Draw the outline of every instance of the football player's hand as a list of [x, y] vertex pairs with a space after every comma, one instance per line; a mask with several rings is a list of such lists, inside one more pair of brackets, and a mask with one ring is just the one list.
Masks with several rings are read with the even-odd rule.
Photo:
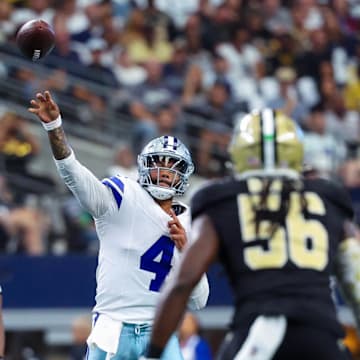
[[28, 111], [38, 116], [41, 121], [47, 123], [55, 120], [60, 115], [60, 111], [58, 106], [53, 100], [49, 91], [45, 91], [44, 93], [36, 93], [36, 99], [32, 99], [30, 102], [31, 106]]
[[170, 238], [174, 241], [175, 245], [180, 252], [183, 249], [187, 242], [186, 232], [185, 231], [174, 211], [171, 208], [170, 213], [170, 215], [172, 218], [168, 223]]

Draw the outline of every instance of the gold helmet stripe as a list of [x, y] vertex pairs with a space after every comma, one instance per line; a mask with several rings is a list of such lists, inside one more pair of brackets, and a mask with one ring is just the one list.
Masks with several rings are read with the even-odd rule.
[[276, 150], [275, 137], [276, 129], [274, 113], [272, 109], [267, 108], [261, 111], [261, 125], [262, 137], [261, 141], [262, 145], [262, 153], [263, 165], [265, 170], [271, 170], [275, 168], [276, 164]]

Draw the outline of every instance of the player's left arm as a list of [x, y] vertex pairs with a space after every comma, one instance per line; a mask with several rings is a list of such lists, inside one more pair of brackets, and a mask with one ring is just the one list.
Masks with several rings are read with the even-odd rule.
[[202, 215], [194, 220], [192, 227], [192, 236], [194, 240], [185, 250], [180, 263], [176, 270], [174, 279], [166, 285], [156, 312], [152, 333], [151, 340], [147, 355], [148, 358], [159, 358], [167, 342], [171, 335], [176, 329], [182, 317], [192, 291], [210, 265], [216, 258], [219, 245], [219, 241], [214, 227], [210, 219], [207, 215]]
[[344, 238], [339, 246], [336, 260], [335, 273], [340, 287], [348, 303], [352, 308], [357, 324], [358, 330], [360, 330], [360, 281], [359, 283], [360, 275], [360, 240], [359, 231], [356, 225], [351, 221], [349, 220], [344, 222]]

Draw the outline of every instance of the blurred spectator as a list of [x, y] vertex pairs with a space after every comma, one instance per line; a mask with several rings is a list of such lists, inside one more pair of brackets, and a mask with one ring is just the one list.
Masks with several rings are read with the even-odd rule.
[[266, 64], [266, 68], [267, 74], [271, 75], [280, 67], [294, 67], [298, 50], [298, 45], [296, 40], [291, 33], [283, 33], [273, 36], [269, 42], [267, 49]]
[[164, 104], [171, 102], [177, 97], [172, 88], [170, 88], [168, 84], [163, 81], [163, 77], [164, 65], [157, 61], [147, 61], [144, 66], [147, 73], [147, 77], [145, 82], [131, 89], [131, 95], [134, 102], [140, 102], [145, 106], [146, 110], [151, 112], [155, 111]]
[[195, 14], [189, 16], [184, 29], [184, 35], [187, 46], [188, 57], [189, 63], [199, 66], [203, 73], [206, 73], [209, 68], [210, 70], [212, 66], [211, 61], [211, 55], [209, 51], [204, 48], [202, 36], [202, 32], [201, 19], [199, 15]]
[[229, 85], [218, 80], [209, 90], [207, 97], [204, 101], [186, 106], [186, 112], [195, 115], [204, 122], [198, 128], [198, 133], [191, 133], [199, 139], [197, 150], [198, 170], [201, 175], [207, 176], [220, 175], [224, 170], [224, 160], [227, 159], [227, 147], [229, 140], [230, 134], [236, 115], [245, 111], [246, 107], [244, 104], [238, 104], [233, 102], [231, 98], [231, 94]]
[[70, 353], [69, 360], [84, 360], [86, 355], [87, 345], [86, 341], [91, 331], [91, 320], [92, 319], [85, 315], [83, 316], [79, 316], [74, 319], [71, 326], [72, 332], [72, 344], [70, 349]]
[[296, 81], [297, 79], [295, 70], [291, 67], [279, 67], [276, 72], [275, 75], [280, 87], [278, 96], [267, 104], [270, 108], [275, 109], [280, 109], [286, 114], [295, 120], [298, 124], [302, 124], [304, 120], [308, 113], [308, 110], [303, 104], [300, 100], [296, 85]]
[[147, 73], [145, 69], [141, 66], [137, 65], [129, 56], [128, 51], [124, 48], [115, 55], [115, 62], [112, 69], [119, 84], [124, 87], [129, 88], [129, 89], [135, 86], [138, 86], [145, 82], [147, 77]]
[[0, 43], [4, 43], [6, 40], [10, 39], [13, 34], [14, 34], [16, 30], [16, 26], [14, 22], [12, 21], [11, 17], [13, 10], [13, 6], [10, 2], [6, 1], [0, 1]]
[[115, 176], [119, 174], [136, 180], [138, 176], [138, 172], [137, 167], [135, 154], [134, 154], [130, 145], [124, 143], [118, 146], [115, 151], [113, 161], [110, 167], [108, 168], [106, 176], [110, 177]]
[[337, 22], [340, 24], [340, 28], [342, 32], [347, 33], [357, 33], [360, 29], [359, 12], [356, 16], [356, 7], [359, 11], [359, 3], [357, 0], [353, 1], [343, 0], [331, 0], [331, 5], [337, 18]]
[[[68, 78], [66, 70], [66, 67], [59, 66], [59, 67], [49, 72], [45, 72], [41, 74], [37, 74], [29, 70], [19, 68], [16, 75], [18, 78], [24, 82], [24, 89], [23, 87], [24, 95], [28, 98], [29, 94], [35, 93], [39, 91], [44, 88], [48, 88], [52, 90], [55, 94], [59, 95], [59, 93], [66, 93], [68, 90]], [[28, 79], [21, 79], [21, 73], [28, 77]], [[26, 74], [28, 70], [30, 73]]]
[[[94, 1], [85, 6], [84, 7], [84, 11], [90, 23], [89, 29], [92, 37], [100, 36], [105, 35], [110, 37], [108, 38], [112, 38], [112, 35], [116, 35], [117, 32], [113, 33], [114, 27], [111, 25], [115, 25], [112, 19], [112, 1], [105, 0], [107, 1]], [[77, 7], [79, 8], [78, 0], [77, 1]], [[104, 33], [108, 32], [108, 34]]]
[[5, 172], [11, 184], [12, 189], [16, 192], [16, 202], [24, 201], [27, 194], [30, 193], [40, 194], [50, 192], [54, 190], [55, 183], [51, 178], [46, 175], [37, 174], [30, 170], [30, 165], [33, 159], [38, 155], [40, 148], [39, 140], [30, 132], [27, 121], [15, 113], [7, 112], [0, 119], [0, 126], [2, 130], [0, 133], [0, 158], [2, 171]]
[[163, 80], [171, 90], [173, 93], [180, 97], [183, 91], [184, 83], [184, 79], [188, 70], [189, 66], [187, 49], [185, 41], [182, 39], [177, 39], [173, 45], [173, 52], [170, 61], [164, 65], [163, 74]]
[[305, 27], [304, 21], [305, 17], [306, 9], [302, 6], [301, 1], [294, 1], [291, 5], [290, 9], [292, 20], [293, 26], [292, 24], [291, 34], [294, 39], [298, 45], [300, 53], [304, 51], [308, 48], [310, 44], [309, 37], [309, 31]]
[[250, 36], [249, 32], [244, 26], [239, 26], [233, 31], [232, 42], [220, 44], [217, 48], [217, 52], [229, 61], [231, 76], [240, 81], [245, 77], [250, 77], [254, 79], [258, 78], [258, 73], [260, 65], [262, 61], [262, 57], [258, 50], [249, 42]]
[[26, 121], [18, 115], [11, 112], [6, 112], [0, 119], [0, 126], [2, 130], [0, 133], [0, 151], [2, 167], [3, 171], [14, 173], [18, 173], [22, 175], [28, 175], [28, 162], [39, 153], [40, 147], [39, 141], [35, 137], [29, 130]]
[[91, 38], [86, 44], [87, 48], [89, 49], [91, 54], [90, 63], [86, 67], [82, 69], [83, 71], [77, 73], [83, 79], [94, 82], [94, 83], [112, 88], [118, 88], [118, 83], [115, 76], [113, 70], [102, 64], [102, 56], [106, 50], [107, 44], [105, 40], [101, 38]]
[[350, 74], [352, 75], [349, 79], [349, 80], [344, 89], [344, 96], [345, 104], [347, 109], [352, 110], [359, 112], [360, 110], [360, 63], [358, 63], [356, 67], [356, 69], [355, 74]]
[[264, 13], [261, 8], [262, 7], [256, 6], [249, 6], [246, 11], [242, 10], [243, 16], [243, 20], [251, 35], [252, 41], [261, 52], [265, 53], [267, 48], [267, 44], [270, 39], [272, 35], [270, 31], [266, 28], [265, 23], [265, 19]]
[[241, 12], [232, 4], [238, 2], [240, 7], [242, 2], [234, 1], [226, 1], [218, 6], [215, 10], [210, 18], [202, 16], [202, 41], [204, 48], [212, 52], [216, 49], [217, 45], [231, 41], [233, 31], [240, 22], [240, 16]]
[[[107, 90], [110, 89], [114, 90], [120, 86], [113, 71], [109, 67], [102, 65], [102, 56], [103, 52], [106, 48], [106, 42], [100, 38], [91, 38], [87, 44], [91, 52], [91, 62], [86, 66], [77, 68], [76, 72], [80, 79], [76, 82], [72, 82], [72, 86], [68, 91], [68, 95], [72, 102], [76, 101], [76, 113], [77, 117], [82, 123], [91, 124], [96, 128], [103, 129], [106, 124], [106, 116], [107, 106], [109, 98]], [[94, 86], [89, 86], [90, 83]]]
[[114, 71], [112, 68], [114, 63], [116, 62], [116, 57], [124, 48], [122, 42], [122, 29], [119, 24], [117, 24], [115, 19], [110, 15], [103, 20], [101, 30], [102, 38], [106, 41], [107, 46], [102, 57], [102, 61], [103, 65], [110, 67]]
[[167, 40], [167, 34], [163, 32], [161, 28], [155, 28], [150, 22], [149, 24], [149, 19], [145, 19], [138, 29], [137, 36], [131, 41], [127, 41], [126, 46], [130, 57], [134, 62], [139, 63], [144, 63], [150, 61], [157, 61], [162, 63], [166, 63], [170, 60], [172, 52], [172, 47], [171, 43]]
[[46, 247], [44, 242], [49, 228], [49, 220], [46, 214], [39, 210], [21, 205], [16, 204], [5, 178], [1, 175], [0, 180], [0, 249], [4, 251], [11, 252], [22, 253], [30, 255], [43, 255]]
[[354, 55], [356, 51], [356, 45], [358, 41], [354, 35], [345, 33], [341, 31], [340, 25], [337, 20], [336, 16], [332, 9], [328, 8], [324, 8], [322, 12], [325, 20], [324, 28], [329, 37], [331, 43], [333, 48], [332, 53], [332, 63], [334, 71], [334, 77], [337, 85], [343, 86], [347, 80], [347, 70], [350, 60]]
[[137, 122], [133, 128], [133, 151], [137, 153], [142, 150], [143, 146], [145, 146], [148, 141], [155, 137], [158, 137], [164, 135], [170, 135], [181, 138], [186, 143], [186, 137], [185, 120], [180, 112], [179, 107], [175, 104], [170, 102], [160, 105], [151, 112], [146, 111], [144, 107], [139, 103], [132, 103], [132, 113], [136, 114]]
[[137, 41], [141, 41], [143, 37], [143, 30], [145, 26], [146, 20], [143, 12], [138, 8], [134, 8], [131, 12], [123, 29], [122, 42], [125, 47], [129, 46], [132, 42]]
[[201, 86], [204, 90], [211, 88], [216, 81], [220, 81], [226, 83], [231, 87], [231, 93], [236, 86], [236, 82], [231, 76], [230, 70], [230, 66], [228, 61], [225, 57], [221, 55], [216, 52], [212, 58], [212, 66], [205, 72], [201, 72], [200, 76]]
[[211, 360], [212, 356], [210, 347], [208, 343], [200, 334], [200, 328], [198, 320], [193, 313], [186, 312], [179, 328], [179, 337], [180, 345], [182, 353], [184, 360]]
[[256, 94], [257, 89], [256, 80], [260, 78], [264, 75], [264, 59], [256, 47], [250, 43], [250, 35], [248, 30], [243, 26], [238, 26], [233, 33], [232, 41], [229, 43], [225, 43], [218, 45], [216, 51], [229, 62], [229, 75], [233, 80], [234, 87], [233, 90], [235, 98], [240, 101], [248, 101], [250, 107], [254, 107], [253, 98]]
[[124, 27], [126, 21], [129, 17], [133, 8], [133, 1], [131, 0], [112, 0], [111, 2], [113, 15], [114, 19], [119, 26]]
[[265, 28], [270, 32], [276, 35], [281, 34], [288, 31], [292, 28], [292, 20], [291, 15], [288, 9], [282, 5], [280, 0], [263, 0], [261, 8], [264, 15], [265, 21]]
[[156, 0], [146, 0], [147, 6], [141, 10], [148, 25], [149, 26], [155, 29], [159, 36], [165, 40], [173, 41], [177, 35], [177, 31], [174, 23], [171, 17], [165, 12], [159, 9], [156, 5]]
[[312, 30], [309, 34], [310, 46], [307, 50], [303, 52], [299, 52], [296, 59], [296, 71], [299, 77], [306, 76], [311, 76], [316, 82], [318, 85], [320, 82], [320, 73], [321, 75], [320, 67], [323, 62], [331, 62], [332, 47], [328, 35], [322, 27], [318, 29]]
[[55, 0], [56, 17], [63, 23], [66, 29], [70, 34], [71, 38], [76, 41], [85, 42], [90, 38], [90, 22], [88, 17], [84, 11], [77, 7], [76, 0]]
[[55, 42], [55, 46], [51, 52], [44, 60], [45, 64], [58, 69], [63, 69], [70, 73], [74, 72], [79, 65], [80, 59], [79, 52], [75, 50], [74, 44], [71, 40], [70, 34], [62, 22], [59, 18], [55, 17], [54, 22]]
[[134, 123], [132, 131], [132, 147], [134, 153], [140, 153], [144, 145], [156, 136], [157, 132], [157, 127], [154, 115], [151, 111], [146, 108], [146, 106], [138, 101], [133, 101], [129, 106], [130, 113], [134, 120]]
[[327, 131], [325, 115], [322, 106], [318, 105], [312, 109], [310, 114], [305, 122], [306, 130], [304, 134], [304, 162], [315, 169], [319, 175], [327, 178], [336, 176], [338, 172], [339, 167], [346, 157], [346, 145], [342, 139], [338, 139], [331, 133]]
[[[181, 29], [184, 25], [189, 15], [190, 14], [194, 13], [199, 5], [198, 1], [189, 0], [177, 1], [176, 2], [172, 1], [155, 0], [154, 3], [156, 8], [164, 12], [169, 15], [172, 19], [176, 27]], [[149, 0], [132, 0], [136, 5], [141, 8], [146, 8]], [[202, 0], [199, 1], [202, 2]]]
[[187, 143], [186, 139], [184, 118], [178, 107], [174, 104], [169, 103], [159, 108], [155, 115], [155, 119], [157, 126], [157, 130], [158, 134], [157, 136], [167, 135], [171, 135], [180, 138], [185, 144]]
[[83, 253], [96, 254], [98, 250], [98, 240], [93, 220], [90, 214], [84, 210], [69, 191], [68, 195], [65, 199], [62, 206], [62, 211], [65, 223], [65, 228], [66, 250], [71, 253]]
[[359, 112], [352, 110], [348, 110], [345, 105], [345, 100], [341, 92], [336, 89], [326, 104], [325, 115], [327, 126], [328, 131], [336, 136], [341, 138], [349, 145], [355, 144], [359, 144], [360, 134], [360, 119]]
[[12, 14], [12, 22], [18, 27], [19, 27], [26, 22], [30, 20], [37, 19], [42, 19], [51, 24], [55, 13], [54, 9], [51, 5], [51, 0], [28, 0], [25, 6], [15, 8]]

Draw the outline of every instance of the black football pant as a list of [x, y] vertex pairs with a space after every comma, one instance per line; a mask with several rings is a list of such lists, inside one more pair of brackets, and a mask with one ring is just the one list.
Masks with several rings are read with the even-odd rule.
[[[294, 322], [288, 321], [285, 335], [272, 360], [351, 360], [352, 358], [349, 352], [335, 334], [325, 330], [311, 327], [308, 325], [301, 324]], [[241, 348], [248, 334], [249, 328], [241, 328], [229, 334], [225, 338], [216, 357], [217, 360], [233, 360]], [[248, 360], [252, 360], [250, 357]]]

